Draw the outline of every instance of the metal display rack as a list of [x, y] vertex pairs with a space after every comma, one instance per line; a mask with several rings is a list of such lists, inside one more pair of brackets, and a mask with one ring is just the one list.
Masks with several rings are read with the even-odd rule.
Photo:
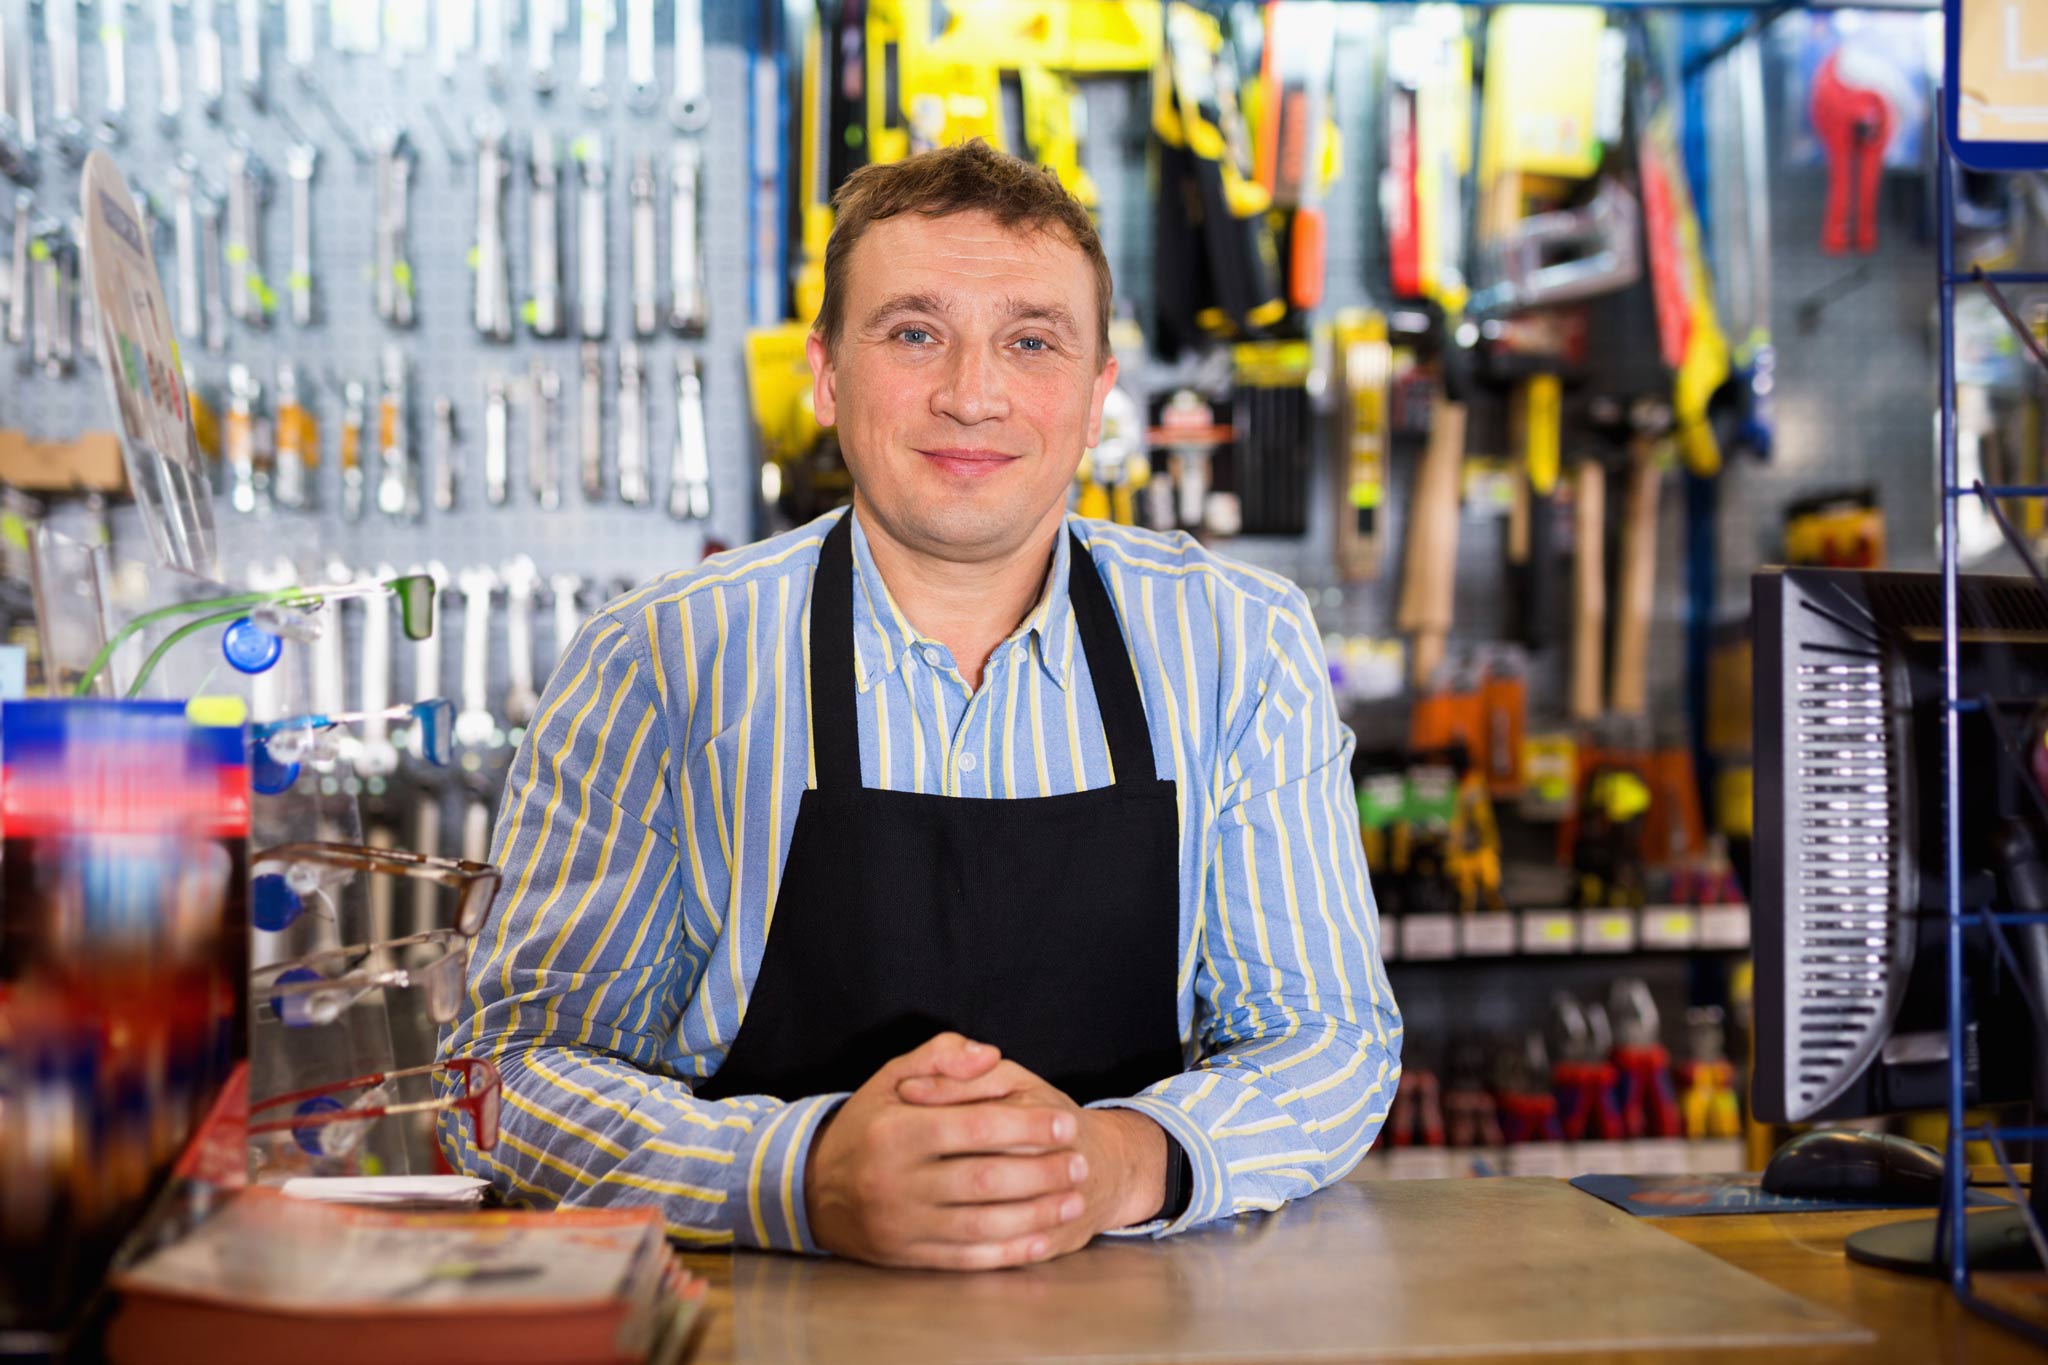
[[[2048, 285], [2048, 271], [1957, 271], [1955, 260], [1955, 184], [1958, 167], [1945, 125], [1937, 138], [1940, 393], [1939, 418], [1942, 498], [1940, 547], [1943, 687], [1943, 895], [1946, 914], [1947, 1113], [1948, 1125], [1942, 1200], [1935, 1239], [1938, 1255], [1946, 1254], [1951, 1288], [1965, 1308], [2047, 1348], [2048, 1330], [1982, 1299], [1974, 1290], [1965, 1239], [1958, 1234], [1969, 1181], [1965, 1143], [1978, 1140], [1990, 1144], [2036, 1247], [2043, 1246], [2043, 1228], [2010, 1166], [2005, 1143], [2048, 1141], [2048, 1128], [2037, 1114], [2034, 1125], [1965, 1124], [1966, 1073], [1963, 938], [1966, 912], [1962, 902], [1960, 757], [1962, 715], [1981, 703], [1958, 696], [1959, 634], [1958, 599], [1958, 503], [1965, 498], [1979, 498], [1988, 508], [2001, 498], [2048, 498], [2048, 484], [1986, 486], [1982, 481], [1960, 484], [1955, 336], [1957, 290], [1966, 287], [1988, 288]], [[2017, 969], [2019, 960], [2005, 933], [2006, 928], [2048, 923], [2048, 915], [1985, 909], [1976, 914], [2000, 956]], [[2028, 349], [2040, 358], [2040, 346], [2021, 328]]]

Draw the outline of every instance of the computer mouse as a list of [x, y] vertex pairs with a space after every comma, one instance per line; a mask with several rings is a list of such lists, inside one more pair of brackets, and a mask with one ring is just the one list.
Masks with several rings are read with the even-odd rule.
[[1762, 1190], [1780, 1196], [1879, 1204], [1935, 1206], [1940, 1203], [1943, 1180], [1943, 1158], [1935, 1149], [1902, 1137], [1847, 1129], [1823, 1129], [1802, 1134], [1785, 1143], [1772, 1157], [1761, 1178]]

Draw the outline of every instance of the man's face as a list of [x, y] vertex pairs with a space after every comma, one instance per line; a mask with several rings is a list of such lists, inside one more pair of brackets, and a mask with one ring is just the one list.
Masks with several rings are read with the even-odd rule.
[[1082, 250], [1055, 233], [1005, 229], [977, 211], [941, 217], [910, 213], [874, 222], [856, 245], [848, 262], [841, 334], [834, 345], [813, 334], [808, 345], [818, 420], [837, 427], [841, 447], [857, 485], [862, 512], [905, 548], [964, 563], [1011, 553], [1061, 514], [1080, 457], [1099, 437], [1103, 401], [1116, 379], [1116, 361], [1098, 357], [1094, 275]]

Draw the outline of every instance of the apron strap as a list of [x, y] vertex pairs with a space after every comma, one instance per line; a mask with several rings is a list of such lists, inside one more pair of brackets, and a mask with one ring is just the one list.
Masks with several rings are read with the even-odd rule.
[[1154, 752], [1133, 662], [1116, 619], [1115, 609], [1090, 552], [1071, 530], [1069, 595], [1093, 681], [1093, 685], [1118, 784], [1149, 784], [1157, 780]]
[[[854, 689], [852, 519], [851, 510], [827, 533], [814, 576], [809, 629], [811, 738], [820, 789], [851, 790], [861, 787], [857, 710]], [[1157, 780], [1154, 753], [1135, 671], [1107, 591], [1086, 547], [1070, 530], [1069, 592], [1118, 782], [1140, 784]]]

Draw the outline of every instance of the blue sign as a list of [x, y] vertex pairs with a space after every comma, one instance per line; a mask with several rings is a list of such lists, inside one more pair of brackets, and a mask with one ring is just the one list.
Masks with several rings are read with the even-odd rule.
[[1963, 164], [1977, 170], [2005, 172], [2048, 169], [2048, 5], [2038, 0], [1945, 0], [1944, 122], [1954, 155]]

